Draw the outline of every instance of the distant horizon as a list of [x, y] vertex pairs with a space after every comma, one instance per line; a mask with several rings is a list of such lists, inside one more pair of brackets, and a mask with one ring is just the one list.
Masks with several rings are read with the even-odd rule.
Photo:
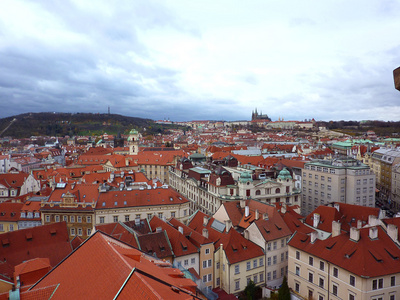
[[[234, 120], [222, 119], [193, 119], [182, 121], [184, 120], [175, 120], [160, 118], [153, 119], [151, 118], [138, 116], [134, 116], [120, 113], [116, 113], [110, 112], [111, 115], [119, 115], [127, 117], [146, 119], [154, 121], [186, 122], [204, 121], [217, 122], [251, 122], [251, 112], [249, 119]], [[35, 112], [29, 111], [31, 112], [25, 112], [14, 115], [3, 117], [0, 118], [1, 119], [16, 117], [19, 115], [28, 114], [32, 113], [33, 114], [47, 113], [54, 114], [95, 114], [108, 115], [108, 112], [73, 112], [51, 111], [45, 111]], [[317, 122], [337, 122], [341, 121], [348, 122], [352, 121], [357, 122], [371, 121], [384, 122], [400, 122], [400, 120], [388, 120], [368, 119], [356, 120], [352, 119], [346, 120], [342, 119], [338, 120], [319, 120], [315, 118], [314, 119]], [[293, 121], [304, 122], [306, 119], [288, 119], [282, 118], [284, 119], [280, 121]], [[279, 122], [279, 118], [275, 120], [271, 118], [271, 122]], [[311, 121], [313, 118], [306, 118]]]

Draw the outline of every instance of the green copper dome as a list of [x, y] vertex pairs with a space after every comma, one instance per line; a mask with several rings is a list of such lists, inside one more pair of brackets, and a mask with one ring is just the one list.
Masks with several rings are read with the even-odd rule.
[[289, 171], [285, 168], [283, 168], [280, 172], [278, 176], [278, 179], [286, 180], [288, 179], [292, 179], [292, 176], [291, 176]]
[[252, 176], [250, 172], [242, 172], [240, 175], [239, 180], [240, 182], [244, 182], [253, 181]]

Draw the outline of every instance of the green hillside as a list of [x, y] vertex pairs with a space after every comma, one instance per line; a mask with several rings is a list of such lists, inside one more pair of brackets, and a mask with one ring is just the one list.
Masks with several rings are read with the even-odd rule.
[[170, 126], [156, 124], [153, 120], [134, 117], [130, 117], [114, 114], [70, 113], [26, 113], [19, 115], [0, 119], [0, 133], [6, 129], [0, 137], [9, 136], [16, 138], [27, 138], [31, 136], [54, 136], [63, 137], [67, 135], [71, 136], [82, 135], [98, 135], [106, 132], [113, 135], [120, 133], [126, 133], [133, 128], [137, 129], [141, 132], [146, 134], [163, 133], [172, 127]]

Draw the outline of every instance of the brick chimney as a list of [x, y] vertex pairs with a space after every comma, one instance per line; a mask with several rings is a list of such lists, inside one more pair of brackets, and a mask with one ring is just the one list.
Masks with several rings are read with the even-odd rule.
[[225, 225], [226, 233], [228, 233], [232, 226], [232, 221], [230, 220], [225, 220]]
[[377, 239], [378, 237], [378, 228], [374, 226], [375, 227], [370, 227], [369, 230], [369, 235], [370, 239]]
[[313, 227], [316, 228], [318, 227], [320, 220], [320, 215], [318, 213], [314, 213], [313, 216]]
[[369, 215], [368, 218], [368, 223], [370, 226], [374, 226], [378, 225], [378, 221], [376, 216], [374, 215]]
[[337, 221], [333, 221], [332, 224], [332, 233], [331, 237], [334, 237], [340, 235], [341, 231], [341, 223]]
[[316, 241], [318, 234], [318, 232], [317, 231], [313, 231], [312, 233], [311, 231], [311, 243], [314, 243]]
[[203, 228], [202, 233], [203, 237], [208, 238], [209, 237], [208, 230], [209, 229]]
[[285, 214], [287, 210], [286, 203], [282, 203], [281, 209], [281, 213], [284, 214]]
[[360, 236], [360, 232], [358, 228], [352, 227], [350, 229], [350, 239], [357, 242], [358, 240], [359, 242]]
[[392, 224], [388, 224], [387, 229], [387, 233], [392, 240], [396, 242], [398, 241], [398, 227], [396, 225]]

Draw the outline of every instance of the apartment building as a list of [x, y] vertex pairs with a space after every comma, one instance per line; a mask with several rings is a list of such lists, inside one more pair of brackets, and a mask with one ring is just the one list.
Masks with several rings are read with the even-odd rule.
[[336, 300], [340, 299], [359, 300], [394, 300], [400, 298], [400, 264], [398, 260], [400, 255], [400, 249], [381, 226], [372, 226], [364, 228], [351, 227], [349, 232], [344, 233], [339, 230], [334, 230], [331, 237], [324, 240], [317, 239], [317, 231], [308, 235], [299, 232], [295, 233], [289, 242], [289, 265], [288, 284], [297, 295], [304, 299], [316, 299], [320, 300], [329, 299]]
[[347, 158], [328, 160], [317, 160], [305, 163], [304, 169], [302, 175], [302, 214], [306, 216], [320, 205], [324, 205], [333, 202], [338, 202], [373, 207], [375, 204], [375, 175], [369, 167], [357, 160], [345, 157]]
[[381, 148], [373, 152], [371, 160], [371, 167], [374, 171], [376, 175], [376, 184], [379, 191], [379, 195], [382, 200], [387, 200], [390, 204], [392, 200], [396, 200], [393, 204], [396, 208], [400, 208], [400, 202], [396, 201], [398, 197], [392, 196], [392, 174], [397, 171], [393, 167], [400, 163], [400, 149], [385, 148]]
[[245, 170], [241, 172], [235, 171], [237, 180], [235, 180], [232, 172], [228, 171], [233, 169], [233, 167], [213, 166], [198, 166], [194, 167], [190, 160], [186, 158], [182, 158], [175, 167], [170, 167], [170, 185], [190, 200], [192, 212], [199, 210], [209, 215], [213, 215], [223, 203], [228, 202], [252, 198], [267, 203], [272, 203], [284, 202], [288, 204], [296, 204], [300, 205], [300, 191], [295, 188], [295, 183], [289, 171], [286, 168], [281, 171], [276, 179], [272, 178], [254, 179], [250, 172]]

